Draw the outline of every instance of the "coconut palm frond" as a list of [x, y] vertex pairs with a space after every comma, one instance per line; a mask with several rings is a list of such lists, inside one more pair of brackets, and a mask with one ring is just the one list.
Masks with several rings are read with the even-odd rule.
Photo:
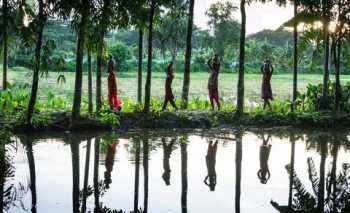
[[311, 181], [312, 185], [312, 187], [314, 194], [315, 195], [317, 196], [319, 192], [319, 178], [318, 176], [316, 167], [314, 162], [312, 158], [308, 158], [307, 161], [308, 165], [308, 169], [309, 179]]
[[312, 210], [316, 205], [316, 199], [312, 194], [307, 191], [305, 186], [304, 186], [299, 178], [295, 172], [292, 173], [292, 172], [290, 164], [286, 165], [286, 169], [289, 175], [291, 175], [292, 174], [293, 188], [295, 191], [295, 193], [293, 197], [293, 204], [292, 208], [296, 211], [304, 211], [308, 212]]

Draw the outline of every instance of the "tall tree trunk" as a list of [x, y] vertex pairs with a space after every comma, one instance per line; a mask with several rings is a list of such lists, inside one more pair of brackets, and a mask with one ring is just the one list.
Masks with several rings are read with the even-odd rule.
[[91, 139], [88, 139], [87, 143], [86, 152], [85, 164], [84, 181], [83, 191], [82, 208], [82, 213], [85, 213], [86, 211], [86, 204], [88, 189], [89, 172], [90, 162], [91, 144]]
[[3, 90], [6, 90], [7, 88], [7, 70], [8, 46], [8, 0], [3, 0], [3, 39]]
[[329, 46], [330, 42], [330, 36], [328, 30], [329, 25], [329, 21], [328, 20], [324, 22], [324, 24], [323, 31], [325, 35], [324, 40], [324, 50], [325, 48], [324, 55], [324, 68], [323, 83], [323, 87], [321, 103], [321, 109], [328, 109], [329, 107], [329, 96], [328, 92], [329, 88], [329, 54], [330, 50]]
[[318, 209], [320, 212], [324, 212], [324, 208], [325, 192], [325, 168], [327, 152], [327, 142], [323, 140], [320, 145], [321, 147], [321, 152], [320, 171], [319, 186], [318, 196]]
[[148, 187], [149, 177], [149, 148], [148, 139], [144, 139], [143, 142], [143, 161], [144, 179], [144, 206], [143, 213], [147, 213], [148, 211], [148, 191], [149, 185]]
[[291, 154], [290, 167], [291, 171], [289, 177], [289, 189], [288, 204], [288, 208], [292, 213], [292, 209], [293, 193], [293, 180], [295, 165], [295, 137], [294, 133], [291, 133], [290, 139], [291, 145]]
[[187, 163], [188, 159], [187, 146], [187, 141], [182, 141], [180, 145], [181, 147], [181, 182], [182, 186], [181, 195], [181, 205], [182, 213], [187, 213], [187, 202], [188, 186]]
[[244, 107], [244, 84], [245, 64], [245, 46], [246, 26], [246, 15], [245, 6], [246, 0], [241, 0], [240, 5], [242, 23], [241, 24], [240, 44], [239, 63], [239, 74], [238, 78], [237, 99], [237, 109], [236, 113], [239, 115], [243, 113]]
[[79, 161], [80, 161], [79, 154], [79, 145], [78, 141], [74, 141], [76, 140], [70, 142], [72, 157], [72, 166], [73, 186], [73, 197], [72, 195], [73, 203], [73, 213], [79, 213], [80, 209], [80, 196], [79, 198], [80, 188], [79, 190], [80, 183], [79, 178], [80, 180]]
[[93, 111], [93, 103], [92, 98], [93, 100], [92, 89], [92, 54], [90, 48], [88, 51], [88, 112], [91, 114]]
[[[84, 11], [82, 15], [81, 22], [79, 25], [79, 30], [77, 43], [76, 62], [75, 83], [74, 95], [72, 111], [72, 119], [73, 125], [80, 117], [81, 106], [82, 88], [83, 65], [84, 44], [85, 42], [86, 27], [88, 19], [88, 13]], [[88, 9], [83, 9], [86, 10]]]
[[99, 189], [99, 163], [100, 145], [100, 138], [95, 138], [94, 147], [94, 174], [93, 179], [94, 195], [94, 199], [95, 207], [94, 212], [100, 212], [100, 208], [99, 197], [100, 194]]
[[339, 39], [336, 44], [335, 51], [335, 88], [335, 111], [338, 111], [340, 106], [339, 106], [341, 98], [342, 98], [341, 91], [340, 73], [341, 53], [341, 42]]
[[26, 138], [25, 142], [27, 159], [28, 159], [29, 168], [30, 176], [30, 186], [32, 203], [31, 207], [31, 211], [32, 213], [36, 213], [37, 211], [37, 203], [36, 184], [36, 176], [35, 161], [33, 153], [33, 141], [28, 141]]
[[155, 0], [151, 0], [151, 5], [149, 17], [149, 27], [148, 46], [148, 57], [147, 72], [145, 88], [145, 101], [144, 112], [147, 113], [150, 111], [150, 107], [151, 89], [152, 67], [153, 47], [152, 40], [153, 42], [153, 28], [154, 16], [156, 4]]
[[139, 44], [138, 67], [138, 82], [137, 99], [138, 103], [141, 103], [142, 101], [142, 75], [143, 57], [143, 34], [144, 34], [142, 29], [140, 29], [139, 32]]
[[[296, 103], [298, 88], [297, 81], [298, 83], [298, 31], [297, 27], [298, 25], [296, 22], [294, 25], [294, 30], [293, 34], [294, 40], [294, 51], [293, 64], [294, 62], [293, 69], [293, 101], [291, 107], [292, 112], [294, 112], [296, 108]], [[298, 3], [296, 0], [294, 3], [294, 16], [295, 18], [298, 14]]]
[[187, 109], [188, 107], [189, 92], [190, 84], [190, 72], [191, 66], [192, 46], [193, 21], [194, 13], [194, 8], [195, 0], [190, 0], [190, 4], [188, 20], [187, 33], [186, 49], [185, 58], [184, 81], [183, 79], [182, 101], [182, 105], [181, 108], [183, 109]]
[[[338, 157], [339, 145], [338, 141], [335, 141], [333, 147], [332, 154], [333, 158], [332, 165], [330, 181], [328, 193], [330, 193], [332, 190], [332, 198], [333, 204], [335, 204], [337, 201], [337, 179], [336, 175], [337, 169], [337, 165]], [[337, 212], [336, 207], [336, 205], [334, 205], [333, 206], [332, 212]]]
[[99, 44], [97, 49], [96, 58], [96, 110], [97, 112], [101, 110], [102, 104], [102, 53], [103, 51], [102, 44]]
[[242, 132], [238, 132], [237, 134], [236, 132], [236, 157], [235, 161], [236, 165], [236, 174], [235, 193], [235, 211], [236, 213], [240, 213], [241, 208], [240, 207], [241, 189], [241, 183], [242, 165], [242, 138], [243, 134]]
[[[3, 207], [4, 205], [4, 194], [5, 176], [5, 169], [6, 171], [5, 164], [6, 164], [5, 159], [6, 152], [5, 149], [5, 143], [0, 143], [0, 206]], [[2, 213], [4, 212], [4, 208], [0, 208], [0, 213]]]
[[39, 78], [40, 67], [41, 61], [41, 51], [43, 39], [43, 32], [45, 23], [44, 10], [44, 5], [43, 0], [39, 0], [39, 26], [37, 33], [37, 37], [38, 39], [36, 43], [35, 54], [34, 62], [33, 79], [31, 91], [30, 98], [28, 105], [27, 116], [27, 123], [30, 123], [33, 115], [36, 101], [37, 97]]
[[138, 138], [135, 142], [136, 144], [135, 161], [135, 174], [134, 191], [134, 212], [136, 213], [138, 212], [139, 192], [139, 187], [140, 169], [140, 142]]

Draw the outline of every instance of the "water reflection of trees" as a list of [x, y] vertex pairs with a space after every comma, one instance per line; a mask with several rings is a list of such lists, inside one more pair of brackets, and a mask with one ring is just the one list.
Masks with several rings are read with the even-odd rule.
[[[299, 178], [294, 169], [295, 153], [295, 140], [294, 136], [291, 136], [292, 151], [291, 163], [286, 166], [286, 169], [290, 177], [289, 199], [288, 206], [282, 206], [275, 202], [271, 201], [272, 206], [276, 209], [281, 212], [342, 212], [340, 213], [350, 212], [350, 165], [346, 163], [343, 163], [342, 168], [337, 176], [337, 165], [339, 148], [341, 144], [347, 141], [346, 136], [338, 134], [317, 134], [308, 136], [308, 146], [316, 149], [320, 154], [319, 175], [316, 166], [312, 158], [308, 158], [307, 162], [308, 168], [308, 175], [312, 188], [312, 192], [308, 191], [304, 184]], [[325, 168], [327, 155], [329, 150], [332, 157], [332, 163], [330, 171], [326, 174]]]
[[[80, 192], [79, 183], [79, 166], [81, 157], [79, 154], [80, 144], [84, 144], [81, 138], [74, 138], [74, 136], [64, 139], [70, 147], [72, 152], [73, 204], [73, 212], [84, 212], [89, 211], [86, 205], [88, 198], [93, 196], [95, 201], [94, 210], [95, 213], [104, 212], [148, 212], [149, 169], [150, 152], [157, 148], [163, 148], [163, 166], [164, 172], [169, 174], [159, 177], [159, 181], [165, 180], [170, 182], [170, 174], [171, 170], [169, 161], [171, 153], [176, 147], [180, 148], [181, 160], [181, 174], [181, 210], [183, 213], [187, 212], [188, 176], [187, 172], [188, 158], [187, 147], [188, 149], [188, 138], [187, 134], [176, 135], [172, 134], [161, 136], [146, 134], [133, 136], [131, 142], [128, 146], [128, 152], [129, 152], [135, 167], [134, 186], [134, 203], [132, 211], [110, 209], [102, 202], [102, 198], [108, 190], [105, 177], [99, 177], [99, 165], [101, 153], [108, 152], [108, 145], [115, 143], [115, 138], [109, 137], [110, 143], [101, 137], [84, 139], [86, 141], [86, 152], [83, 182], [83, 187]], [[297, 134], [290, 132], [288, 137], [290, 138], [291, 152], [290, 164], [286, 167], [290, 177], [289, 193], [288, 205], [282, 206], [277, 203], [273, 203], [274, 207], [281, 212], [340, 212], [340, 209], [347, 209], [342, 212], [349, 211], [350, 196], [349, 185], [349, 165], [344, 164], [341, 169], [341, 173], [337, 175], [337, 165], [339, 148], [347, 142], [346, 134]], [[321, 157], [320, 165], [316, 165], [312, 159], [308, 159], [308, 171], [310, 180], [312, 184], [312, 191], [308, 191], [295, 172], [294, 164], [296, 156], [295, 149], [295, 145], [302, 135], [305, 139], [306, 143], [308, 149], [318, 151]], [[232, 142], [234, 140], [236, 141], [235, 166], [236, 171], [235, 194], [235, 208], [237, 213], [241, 212], [240, 211], [242, 172], [242, 145], [243, 131], [237, 131], [230, 135], [220, 135], [220, 142], [224, 140]], [[32, 195], [32, 211], [35, 212], [36, 202], [36, 191], [35, 160], [33, 152], [33, 141], [26, 139], [22, 139], [26, 151], [30, 173], [30, 187]], [[330, 171], [326, 172], [326, 158], [333, 158]], [[93, 182], [91, 187], [89, 184], [89, 170], [93, 169]], [[144, 201], [139, 201], [139, 192], [143, 194]], [[144, 184], [143, 193], [139, 191], [140, 184]], [[140, 178], [140, 169], [143, 169], [143, 180]], [[93, 164], [90, 168], [90, 154], [93, 159]], [[270, 134], [273, 136], [283, 137], [280, 135]], [[163, 143], [162, 137], [165, 138], [166, 144]], [[94, 153], [90, 153], [92, 150], [92, 145], [94, 148]], [[106, 167], [106, 171], [113, 171]], [[203, 153], [203, 161], [205, 153]], [[319, 167], [320, 172], [317, 171]]]
[[[6, 211], [12, 207], [19, 207], [26, 211], [27, 211], [23, 203], [23, 200], [30, 189], [30, 185], [25, 181], [21, 181], [15, 177], [15, 169], [16, 169], [13, 165], [13, 160], [16, 154], [17, 150], [17, 140], [15, 144], [11, 139], [10, 133], [1, 130], [0, 133], [0, 208], [0, 212]], [[34, 193], [34, 200], [35, 202], [32, 209], [35, 212], [36, 197]], [[33, 161], [31, 161], [31, 165], [33, 165]], [[28, 153], [27, 157], [31, 155]]]

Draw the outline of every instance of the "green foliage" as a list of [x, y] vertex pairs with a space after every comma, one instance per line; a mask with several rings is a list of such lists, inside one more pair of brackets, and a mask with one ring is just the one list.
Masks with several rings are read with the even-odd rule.
[[14, 85], [9, 85], [9, 86], [8, 90], [0, 92], [0, 115], [7, 116], [5, 115], [10, 115], [14, 112], [17, 112], [22, 110], [25, 109], [27, 103], [29, 98], [28, 90], [29, 86], [28, 84], [12, 84]]
[[118, 126], [120, 124], [119, 117], [115, 112], [109, 110], [108, 106], [104, 105], [99, 113], [99, 118], [101, 122], [110, 125], [114, 125]]
[[[323, 84], [314, 85], [310, 84], [307, 86], [307, 90], [306, 93], [302, 94], [298, 94], [297, 102], [299, 110], [302, 111], [306, 111], [310, 112], [313, 111], [317, 111], [321, 109], [321, 100], [322, 96]], [[347, 83], [341, 87], [341, 92], [340, 109], [341, 111], [350, 112], [350, 103], [349, 99], [350, 95], [350, 83]], [[327, 101], [329, 106], [329, 109], [334, 109], [335, 97], [335, 83], [329, 83], [328, 86], [329, 84], [328, 92], [329, 96]]]
[[115, 66], [116, 70], [121, 72], [128, 71], [128, 67], [127, 60], [130, 60], [132, 55], [130, 48], [129, 48], [124, 44], [119, 42], [114, 44], [113, 44], [109, 49], [110, 54], [112, 55], [115, 61]]

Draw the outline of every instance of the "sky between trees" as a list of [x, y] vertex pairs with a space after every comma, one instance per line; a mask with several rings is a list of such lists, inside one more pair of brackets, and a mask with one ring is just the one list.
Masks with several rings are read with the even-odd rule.
[[[286, 7], [280, 7], [276, 5], [274, 1], [266, 4], [254, 3], [247, 8], [247, 34], [251, 34], [266, 29], [275, 29], [282, 25], [286, 21], [293, 17], [293, 9], [291, 5], [287, 5]], [[195, 7], [195, 22], [197, 26], [207, 29], [208, 28], [207, 23], [208, 19], [205, 15], [205, 11], [209, 8], [211, 4], [220, 1], [224, 2], [228, 0], [196, 0]], [[239, 0], [230, 0], [235, 6], [239, 7]], [[238, 10], [235, 14], [236, 19], [239, 20], [240, 18], [240, 14]]]

